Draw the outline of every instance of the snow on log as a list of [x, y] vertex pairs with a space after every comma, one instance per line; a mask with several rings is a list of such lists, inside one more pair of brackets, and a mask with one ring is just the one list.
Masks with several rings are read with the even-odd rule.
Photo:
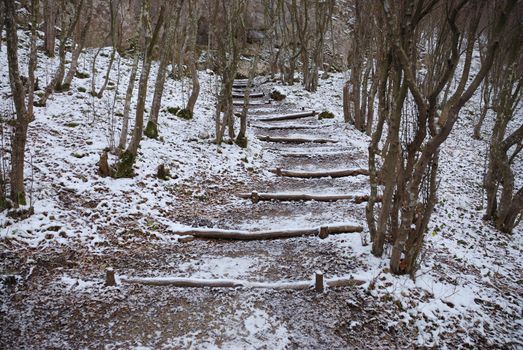
[[337, 140], [332, 139], [316, 138], [311, 138], [289, 137], [275, 137], [263, 135], [261, 135], [257, 137], [257, 138], [262, 141], [272, 142], [289, 143], [294, 143], [298, 144], [305, 143], [336, 143], [339, 141]]
[[178, 277], [164, 278], [145, 277], [143, 278], [121, 278], [120, 281], [124, 283], [139, 284], [149, 285], [156, 286], [168, 286], [166, 285], [177, 287], [210, 287], [233, 288], [242, 286], [242, 282], [238, 280], [222, 279], [216, 279], [212, 280], [208, 279], [176, 278]]
[[[272, 103], [268, 100], [269, 101], [257, 102], [252, 102], [248, 103], [248, 106], [252, 107], [253, 106], [264, 106], [269, 104]], [[233, 103], [234, 106], [243, 106], [245, 102], [244, 101], [234, 100]]]
[[266, 130], [293, 130], [312, 129], [316, 129], [328, 127], [331, 125], [322, 124], [318, 125], [296, 124], [288, 124], [286, 125], [250, 125], [253, 127]]
[[180, 235], [188, 235], [200, 238], [211, 239], [245, 240], [260, 240], [281, 239], [305, 236], [318, 236], [323, 239], [327, 237], [331, 234], [362, 232], [364, 227], [351, 224], [344, 224], [342, 225], [326, 225], [314, 228], [292, 229], [254, 231], [232, 230], [228, 230], [201, 228], [192, 228], [184, 230], [173, 231], [172, 233]]
[[313, 111], [307, 111], [289, 114], [276, 116], [272, 117], [262, 118], [258, 119], [258, 121], [268, 122], [269, 121], [275, 121], [290, 120], [297, 119], [314, 116], [316, 115], [316, 113], [313, 109]]
[[351, 277], [341, 277], [324, 280], [322, 273], [315, 273], [313, 281], [292, 281], [270, 282], [257, 282], [234, 279], [203, 279], [175, 277], [148, 277], [120, 278], [121, 283], [134, 284], [139, 284], [153, 286], [168, 286], [177, 287], [200, 288], [257, 288], [283, 290], [302, 290], [314, 288], [318, 292], [322, 292], [324, 287], [336, 287], [359, 286], [365, 284], [367, 281], [355, 279]]
[[279, 154], [283, 157], [305, 158], [325, 157], [328, 156], [351, 156], [351, 154], [349, 150], [345, 151], [329, 151], [321, 150], [318, 152], [314, 152], [310, 151], [306, 152], [293, 152], [281, 153]]
[[[251, 98], [259, 98], [264, 97], [264, 93], [262, 92], [252, 92], [254, 93], [250, 93], [248, 97]], [[235, 98], [244, 98], [245, 96], [243, 92], [239, 91], [238, 92], [234, 91], [233, 90], [232, 97]]]
[[235, 88], [246, 88], [247, 86], [247, 82], [234, 82], [232, 87]]
[[270, 169], [269, 171], [274, 173], [279, 176], [291, 177], [302, 178], [316, 178], [329, 177], [333, 178], [354, 176], [361, 175], [368, 175], [369, 173], [367, 169], [354, 168], [354, 169], [327, 170], [317, 171], [299, 171], [284, 169], [276, 168], [274, 169]]
[[302, 290], [312, 288], [314, 282], [310, 281], [280, 282], [255, 282], [233, 279], [201, 279], [189, 278], [167, 277], [142, 277], [140, 278], [121, 278], [120, 281], [124, 283], [135, 284], [140, 284], [154, 286], [194, 287], [205, 288], [203, 287], [218, 288], [236, 288], [240, 287], [249, 288], [280, 289]]
[[[341, 200], [351, 200], [357, 204], [368, 201], [369, 195], [338, 194], [330, 194], [326, 195], [320, 194], [288, 193], [259, 193], [255, 191], [251, 193], [242, 193], [238, 194], [239, 197], [245, 199], [251, 199], [253, 203], [257, 203], [259, 201], [308, 201], [331, 202]], [[382, 199], [379, 197], [378, 201]]]
[[338, 287], [355, 286], [359, 286], [365, 284], [367, 281], [355, 279], [351, 276], [352, 277], [343, 277], [328, 279], [325, 284], [329, 287]]

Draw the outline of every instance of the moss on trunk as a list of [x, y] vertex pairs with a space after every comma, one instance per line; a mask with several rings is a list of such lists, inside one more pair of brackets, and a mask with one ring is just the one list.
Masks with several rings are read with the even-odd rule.
[[236, 145], [237, 145], [242, 148], [247, 148], [248, 142], [247, 137], [239, 135], [238, 136], [235, 141]]
[[144, 131], [144, 135], [148, 137], [148, 138], [157, 139], [158, 137], [158, 131], [157, 124], [151, 121], [148, 121], [147, 125]]
[[177, 116], [183, 119], [187, 120], [191, 120], [193, 117], [193, 113], [188, 109], [182, 109], [178, 111]]
[[26, 197], [24, 192], [17, 192], [13, 194], [13, 198], [12, 199], [15, 204], [15, 206], [16, 208], [16, 205], [23, 206], [27, 205]]
[[135, 156], [131, 153], [129, 151], [125, 151], [121, 156], [119, 161], [116, 166], [116, 171], [114, 175], [114, 178], [129, 178], [134, 177], [135, 173], [134, 172], [133, 165], [134, 167]]

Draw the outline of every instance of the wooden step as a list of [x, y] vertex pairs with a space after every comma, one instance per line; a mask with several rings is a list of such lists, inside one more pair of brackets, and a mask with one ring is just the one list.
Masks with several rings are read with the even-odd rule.
[[269, 171], [274, 173], [279, 176], [289, 177], [304, 178], [318, 178], [329, 177], [334, 178], [354, 176], [363, 175], [369, 175], [369, 171], [366, 169], [357, 168], [347, 169], [330, 170], [308, 171], [292, 170], [276, 168], [274, 169], [270, 169]]
[[[250, 93], [248, 97], [251, 98], [261, 98], [265, 96], [263, 92], [252, 92], [254, 93]], [[234, 92], [233, 90], [232, 97], [235, 98], [245, 98], [245, 94], [242, 92]]]
[[289, 114], [283, 115], [264, 118], [257, 119], [257, 121], [268, 122], [273, 121], [290, 120], [304, 118], [314, 116], [316, 115], [316, 113], [313, 109], [312, 111], [307, 111]]
[[283, 193], [259, 193], [255, 191], [249, 193], [241, 193], [237, 196], [244, 199], [251, 199], [254, 204], [260, 201], [307, 201], [330, 202], [341, 200], [350, 200], [358, 204], [369, 200], [369, 195], [340, 194], [330, 194], [326, 195], [320, 194], [291, 193], [281, 192]]
[[295, 144], [310, 143], [337, 143], [338, 141], [339, 140], [320, 138], [311, 138], [289, 137], [276, 137], [265, 135], [261, 135], [257, 137], [257, 138], [262, 141], [270, 142], [291, 143]]
[[[249, 107], [253, 107], [266, 106], [271, 104], [271, 102], [269, 101], [260, 101], [258, 102], [249, 102], [248, 105]], [[235, 102], [233, 99], [233, 106], [243, 106], [245, 102], [236, 100]]]
[[358, 232], [362, 232], [363, 228], [360, 226], [352, 224], [340, 224], [335, 225], [323, 225], [319, 227], [307, 228], [285, 229], [253, 231], [235, 230], [228, 230], [205, 228], [191, 228], [183, 230], [172, 231], [171, 233], [179, 235], [188, 235], [200, 238], [211, 239], [251, 240], [280, 239], [304, 236], [320, 236], [320, 238], [325, 238], [330, 234], [336, 234]]

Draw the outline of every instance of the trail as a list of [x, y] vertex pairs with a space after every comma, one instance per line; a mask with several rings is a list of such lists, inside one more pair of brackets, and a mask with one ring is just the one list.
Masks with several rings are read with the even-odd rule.
[[[304, 112], [298, 104], [286, 101], [265, 103], [274, 84], [259, 82], [253, 92], [258, 94], [249, 110], [249, 136], [258, 148], [261, 166], [247, 164], [240, 170], [249, 174], [250, 181], [226, 184], [229, 178], [225, 173], [220, 185], [205, 185], [209, 198], [199, 201], [191, 196], [182, 207], [162, 208], [165, 217], [192, 227], [253, 232], [304, 230], [311, 235], [281, 239], [239, 241], [207, 239], [177, 240], [173, 229], [163, 228], [175, 238], [171, 243], [154, 242], [155, 226], [146, 231], [131, 231], [128, 237], [116, 234], [111, 246], [101, 246], [98, 253], [72, 248], [40, 253], [16, 298], [24, 302], [8, 315], [6, 334], [19, 334], [20, 345], [30, 347], [38, 343], [45, 347], [131, 348], [135, 347], [200, 349], [205, 348], [238, 349], [265, 348], [271, 349], [364, 348], [385, 348], [408, 342], [410, 337], [382, 340], [382, 330], [388, 319], [371, 317], [386, 307], [393, 314], [393, 301], [373, 303], [364, 286], [334, 287], [352, 277], [368, 280], [374, 276], [352, 276], [366, 266], [360, 232], [338, 233], [323, 239], [313, 231], [325, 226], [355, 225], [364, 227], [365, 204], [346, 200], [329, 202], [307, 201], [262, 201], [255, 203], [237, 196], [242, 192], [325, 194], [368, 194], [368, 179], [367, 175], [309, 178], [280, 176], [270, 171], [279, 168], [294, 171], [326, 171], [365, 167], [365, 155], [344, 133], [343, 124], [329, 119], [319, 120], [316, 114], [294, 120], [263, 120], [271, 117]], [[123, 279], [156, 278], [192, 286], [211, 280], [233, 288], [191, 288], [169, 285], [159, 286], [123, 283]], [[337, 139], [336, 143], [285, 143], [253, 140], [261, 135], [283, 138], [319, 139]], [[324, 293], [317, 293], [313, 287], [313, 274], [322, 271], [327, 285]], [[113, 267], [116, 273], [117, 287], [103, 286], [105, 267]], [[104, 229], [108, 237], [118, 228], [108, 224]], [[30, 319], [30, 327], [18, 332], [17, 327]], [[367, 324], [364, 337], [360, 332], [363, 322]]]

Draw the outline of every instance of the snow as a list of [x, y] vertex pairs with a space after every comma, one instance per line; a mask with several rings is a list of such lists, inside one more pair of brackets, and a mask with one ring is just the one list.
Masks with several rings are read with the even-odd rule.
[[[45, 108], [35, 108], [36, 119], [30, 126], [27, 151], [32, 161], [26, 168], [35, 214], [19, 222], [0, 212], [0, 244], [37, 254], [73, 247], [98, 257], [109, 251], [116, 256], [111, 262], [121, 264], [118, 278], [137, 278], [240, 281], [246, 286], [260, 289], [289, 286], [300, 279], [291, 276], [324, 268], [323, 253], [348, 261], [356, 261], [349, 274], [325, 273], [326, 282], [349, 277], [367, 282], [350, 293], [328, 288], [323, 297], [341, 313], [352, 297], [364, 295], [382, 311], [387, 329], [405, 327], [415, 332], [414, 346], [454, 349], [455, 344], [449, 338], [459, 339], [459, 346], [523, 348], [523, 304], [522, 275], [523, 231], [520, 225], [511, 236], [502, 235], [483, 219], [484, 199], [481, 187], [488, 140], [472, 140], [472, 128], [480, 103], [477, 95], [467, 105], [452, 133], [441, 149], [439, 198], [426, 235], [426, 256], [414, 282], [407, 276], [392, 276], [386, 271], [388, 251], [382, 259], [372, 256], [364, 240], [369, 233], [332, 235], [325, 240], [314, 238], [292, 240], [288, 243], [220, 243], [217, 248], [206, 242], [196, 242], [203, 247], [192, 250], [177, 241], [172, 232], [188, 230], [193, 226], [222, 228], [222, 223], [244, 231], [315, 227], [326, 223], [364, 225], [364, 204], [355, 207], [360, 216], [349, 217], [344, 210], [348, 203], [327, 204], [318, 211], [318, 203], [283, 204], [273, 211], [273, 203], [251, 204], [234, 197], [226, 203], [234, 210], [214, 213], [223, 203], [211, 203], [213, 192], [225, 191], [232, 195], [249, 189], [254, 177], [258, 182], [273, 181], [276, 177], [268, 171], [283, 154], [307, 156], [341, 156], [348, 151], [363, 155], [346, 164], [336, 164], [335, 170], [350, 166], [366, 167], [366, 153], [369, 137], [342, 123], [341, 87], [345, 80], [344, 74], [334, 74], [327, 80], [322, 80], [318, 93], [303, 92], [301, 85], [283, 86], [270, 82], [259, 85], [268, 90], [278, 90], [288, 97], [276, 106], [291, 105], [293, 110], [310, 109], [333, 112], [336, 118], [308, 131], [292, 132], [292, 136], [336, 137], [338, 144], [309, 146], [286, 145], [280, 148], [257, 141], [253, 129], [249, 128], [249, 148], [244, 150], [232, 145], [217, 146], [198, 136], [204, 131], [212, 133], [216, 77], [209, 70], [200, 72], [201, 92], [192, 122], [181, 120], [169, 114], [164, 108], [184, 105], [189, 84], [168, 78], [160, 118], [160, 140], [143, 139], [136, 167], [136, 178], [115, 180], [96, 176], [96, 163], [102, 150], [109, 146], [112, 135], [108, 107], [115, 90], [108, 90], [101, 100], [80, 92], [80, 88], [90, 89], [90, 80], [75, 79], [70, 93], [53, 93]], [[297, 326], [292, 324], [293, 317], [301, 317], [295, 309], [276, 315], [277, 309], [284, 309], [290, 300], [263, 290], [250, 291], [239, 290], [226, 295], [227, 309], [196, 310], [212, 319], [194, 321], [194, 315], [180, 315], [201, 327], [178, 335], [156, 325], [149, 340], [140, 339], [132, 343], [111, 339], [104, 345], [106, 349], [123, 348], [148, 349], [163, 347], [195, 349], [289, 348], [294, 346], [300, 333], [310, 347], [323, 347], [307, 331], [317, 326], [329, 333], [333, 319], [324, 320], [324, 304], [316, 309], [307, 291], [292, 297], [306, 308]], [[168, 311], [211, 302], [203, 292], [146, 291], [128, 286], [105, 291], [99, 272], [81, 268], [58, 270], [57, 279], [50, 283], [52, 299], [66, 300], [101, 295], [117, 298], [116, 307], [126, 299], [140, 299], [134, 306], [155, 311], [154, 305], [143, 306], [142, 299], [154, 304], [175, 298], [186, 304], [170, 305]], [[119, 250], [139, 250], [151, 243], [158, 251], [169, 250], [169, 260], [158, 266], [127, 267], [117, 258]], [[0, 112], [11, 114], [5, 50], [0, 55]], [[336, 186], [306, 193], [337, 194], [362, 184], [359, 178], [336, 180]], [[37, 72], [42, 86], [49, 81], [58, 60], [40, 56]], [[122, 58], [117, 112], [122, 110], [122, 98], [130, 68], [130, 60]], [[12, 323], [30, 328], [35, 304], [29, 303]], [[166, 181], [155, 179], [156, 166], [164, 162], [177, 177]], [[366, 327], [366, 320], [348, 319], [347, 328], [356, 334]], [[80, 70], [89, 73], [93, 52], [89, 49], [80, 59]], [[519, 158], [515, 164], [516, 184], [522, 184], [523, 164]], [[312, 118], [298, 122], [269, 123], [283, 126], [309, 125]], [[210, 204], [205, 215], [195, 209], [197, 201]], [[64, 348], [60, 335], [44, 344]], [[313, 170], [313, 166], [301, 161], [293, 170]], [[492, 121], [490, 115], [483, 130], [484, 135], [491, 133]], [[508, 127], [512, 130], [523, 121], [520, 110], [516, 120]], [[257, 113], [270, 113], [273, 105], [256, 109]], [[293, 266], [280, 265], [284, 259], [296, 259]], [[101, 68], [107, 64], [107, 56], [98, 57]], [[151, 71], [150, 85], [155, 81], [156, 63]], [[298, 191], [277, 189], [274, 193], [289, 194]], [[155, 259], [154, 252], [135, 259]], [[211, 294], [211, 299], [224, 300], [223, 294]], [[309, 318], [307, 312], [313, 309], [317, 322]], [[101, 86], [102, 72], [97, 73], [97, 86]], [[117, 117], [115, 124], [116, 136], [121, 124]], [[292, 184], [303, 185], [305, 181], [298, 179]], [[200, 326], [214, 324], [215, 330]], [[148, 106], [154, 89], [149, 89]], [[241, 207], [248, 207], [245, 212], [235, 212]], [[255, 169], [251, 178], [247, 167]], [[113, 69], [110, 80], [117, 80]], [[11, 275], [10, 269], [0, 275]]]

